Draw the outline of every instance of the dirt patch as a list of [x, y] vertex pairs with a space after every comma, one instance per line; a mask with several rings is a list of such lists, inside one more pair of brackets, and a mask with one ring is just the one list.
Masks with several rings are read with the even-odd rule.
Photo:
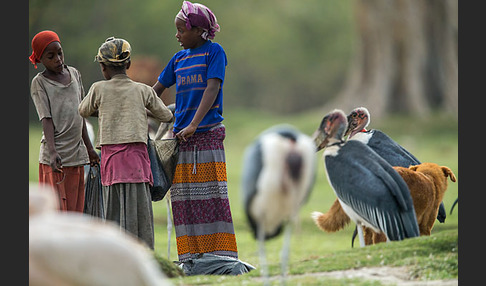
[[419, 286], [421, 285], [434, 286], [438, 285], [445, 286], [453, 286], [458, 285], [458, 280], [442, 280], [422, 281], [414, 280], [410, 277], [410, 273], [407, 267], [391, 267], [386, 266], [382, 267], [368, 267], [338, 271], [305, 274], [308, 275], [325, 276], [335, 278], [360, 278], [366, 280], [379, 280], [383, 284], [387, 285], [408, 286], [415, 285]]
[[[448, 280], [431, 280], [425, 281], [415, 280], [410, 276], [410, 272], [407, 267], [392, 267], [384, 266], [382, 267], [365, 267], [361, 268], [327, 272], [309, 273], [298, 275], [290, 275], [286, 278], [310, 277], [308, 276], [323, 277], [328, 277], [337, 279], [348, 278], [359, 278], [365, 280], [377, 280], [384, 285], [409, 286], [458, 286], [458, 279]], [[281, 278], [278, 276], [274, 276], [269, 279], [272, 280], [276, 280]]]

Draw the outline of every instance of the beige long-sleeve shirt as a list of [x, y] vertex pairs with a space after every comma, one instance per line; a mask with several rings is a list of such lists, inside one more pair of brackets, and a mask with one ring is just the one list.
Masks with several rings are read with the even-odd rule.
[[93, 83], [86, 96], [81, 102], [79, 106], [79, 113], [84, 117], [88, 117], [98, 110], [98, 133], [96, 145], [98, 149], [103, 145], [108, 144], [120, 144], [138, 142], [146, 143], [148, 138], [148, 125], [146, 109], [150, 110], [155, 117], [163, 122], [169, 122], [172, 118], [172, 113], [164, 104], [161, 99], [157, 96], [153, 88], [145, 84], [133, 81], [126, 74], [119, 74], [114, 76], [109, 80], [105, 80]]

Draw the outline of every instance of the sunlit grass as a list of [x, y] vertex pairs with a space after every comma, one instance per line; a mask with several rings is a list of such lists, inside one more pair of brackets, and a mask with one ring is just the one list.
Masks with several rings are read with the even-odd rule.
[[[440, 240], [457, 240], [459, 204], [455, 209], [453, 214], [449, 215], [450, 208], [457, 197], [460, 178], [458, 167], [458, 124], [455, 118], [438, 114], [426, 119], [399, 116], [373, 120], [370, 127], [382, 130], [414, 154], [421, 162], [432, 162], [450, 167], [459, 180], [455, 183], [451, 182], [443, 200], [448, 216], [444, 224], [435, 223], [432, 235], [438, 234]], [[237, 242], [239, 258], [259, 268], [258, 248], [247, 223], [239, 191], [243, 149], [263, 130], [275, 124], [286, 123], [292, 124], [307, 134], [311, 135], [320, 122], [324, 114], [316, 111], [290, 116], [279, 116], [248, 110], [225, 110], [226, 138], [224, 142], [226, 151], [229, 195]], [[367, 250], [351, 249], [351, 235], [355, 225], [350, 225], [340, 232], [330, 234], [323, 232], [316, 227], [310, 216], [311, 211], [327, 211], [336, 198], [328, 183], [325, 175], [321, 152], [318, 152], [318, 173], [316, 182], [308, 201], [301, 209], [299, 223], [294, 229], [291, 241], [290, 273], [329, 271], [339, 266], [335, 255], [352, 255], [351, 261], [357, 259], [364, 265]], [[416, 275], [430, 279], [436, 279], [442, 277], [457, 277], [457, 246], [455, 251], [444, 251], [444, 257], [438, 256], [439, 260], [444, 258], [444, 263], [433, 263], [425, 257], [415, 259], [404, 249], [422, 240], [410, 240], [405, 247], [398, 247], [390, 252], [385, 264], [394, 265], [431, 263], [429, 267], [425, 267], [423, 271], [417, 271]], [[167, 257], [168, 239], [166, 227], [167, 217], [166, 199], [153, 203], [155, 230], [155, 251], [160, 256]], [[260, 275], [258, 269], [240, 277], [189, 277], [172, 280], [177, 284], [213, 284], [236, 285]], [[29, 181], [37, 181], [38, 171], [38, 157], [41, 129], [39, 125], [32, 125], [29, 131]], [[279, 237], [267, 242], [267, 259], [270, 264], [270, 273], [274, 275], [279, 273], [280, 254], [283, 238]], [[170, 260], [177, 260], [177, 250], [174, 231], [170, 240], [171, 249]], [[426, 241], [420, 246], [433, 252], [439, 241]], [[346, 285], [332, 282], [326, 281], [327, 285]], [[360, 267], [355, 264], [347, 264], [342, 267]], [[395, 257], [403, 256], [398, 263]], [[376, 246], [380, 250], [386, 246]], [[356, 284], [360, 285], [377, 285], [375, 284]]]

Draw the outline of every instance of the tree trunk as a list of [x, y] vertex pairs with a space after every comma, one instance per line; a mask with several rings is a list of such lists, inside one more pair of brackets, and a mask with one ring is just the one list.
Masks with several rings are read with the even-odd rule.
[[349, 72], [349, 76], [341, 93], [326, 107], [344, 109], [346, 113], [357, 106], [366, 106], [375, 118], [391, 113], [397, 112], [422, 116], [426, 116], [433, 110], [442, 110], [453, 113], [457, 116], [458, 98], [457, 11], [457, 0], [356, 0], [357, 41], [355, 58]]

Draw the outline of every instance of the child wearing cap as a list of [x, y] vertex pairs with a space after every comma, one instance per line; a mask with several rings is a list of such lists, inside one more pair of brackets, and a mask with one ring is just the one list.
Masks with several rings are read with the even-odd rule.
[[99, 133], [96, 148], [101, 148], [101, 178], [106, 219], [117, 222], [120, 226], [146, 243], [149, 248], [154, 249], [154, 232], [152, 203], [149, 184], [153, 184], [153, 180], [147, 148], [148, 129], [147, 108], [159, 121], [166, 122], [172, 120], [172, 113], [164, 104], [151, 87], [145, 84], [133, 81], [127, 76], [126, 71], [130, 66], [131, 46], [125, 39], [110, 37], [101, 45], [95, 58], [99, 64], [105, 80], [93, 83], [86, 96], [79, 105], [79, 112], [84, 118], [93, 115], [98, 116]]
[[[226, 163], [223, 141], [226, 135], [223, 120], [223, 87], [227, 62], [225, 51], [220, 44], [211, 41], [220, 29], [215, 16], [209, 8], [201, 4], [184, 1], [181, 9], [175, 18], [176, 38], [183, 50], [176, 53], [161, 73], [153, 87], [160, 97], [164, 90], [172, 85], [176, 84], [174, 134], [180, 140], [178, 161], [171, 189], [171, 199], [179, 261], [183, 262], [198, 258], [203, 252], [230, 257], [238, 258], [237, 247], [228, 195]], [[167, 103], [169, 98], [163, 98]]]
[[79, 114], [77, 108], [84, 94], [84, 90], [80, 72], [75, 68], [64, 63], [64, 53], [58, 36], [54, 31], [45, 30], [36, 34], [32, 40], [32, 47], [33, 51], [29, 59], [37, 70], [37, 63], [42, 63], [45, 69], [34, 77], [31, 84], [31, 96], [37, 111], [39, 119], [42, 123], [43, 132], [39, 156], [39, 183], [53, 186], [58, 195], [61, 210], [83, 212], [85, 196], [84, 183], [84, 165], [89, 163], [94, 164], [99, 162], [99, 157], [90, 142], [86, 127], [86, 122]]

